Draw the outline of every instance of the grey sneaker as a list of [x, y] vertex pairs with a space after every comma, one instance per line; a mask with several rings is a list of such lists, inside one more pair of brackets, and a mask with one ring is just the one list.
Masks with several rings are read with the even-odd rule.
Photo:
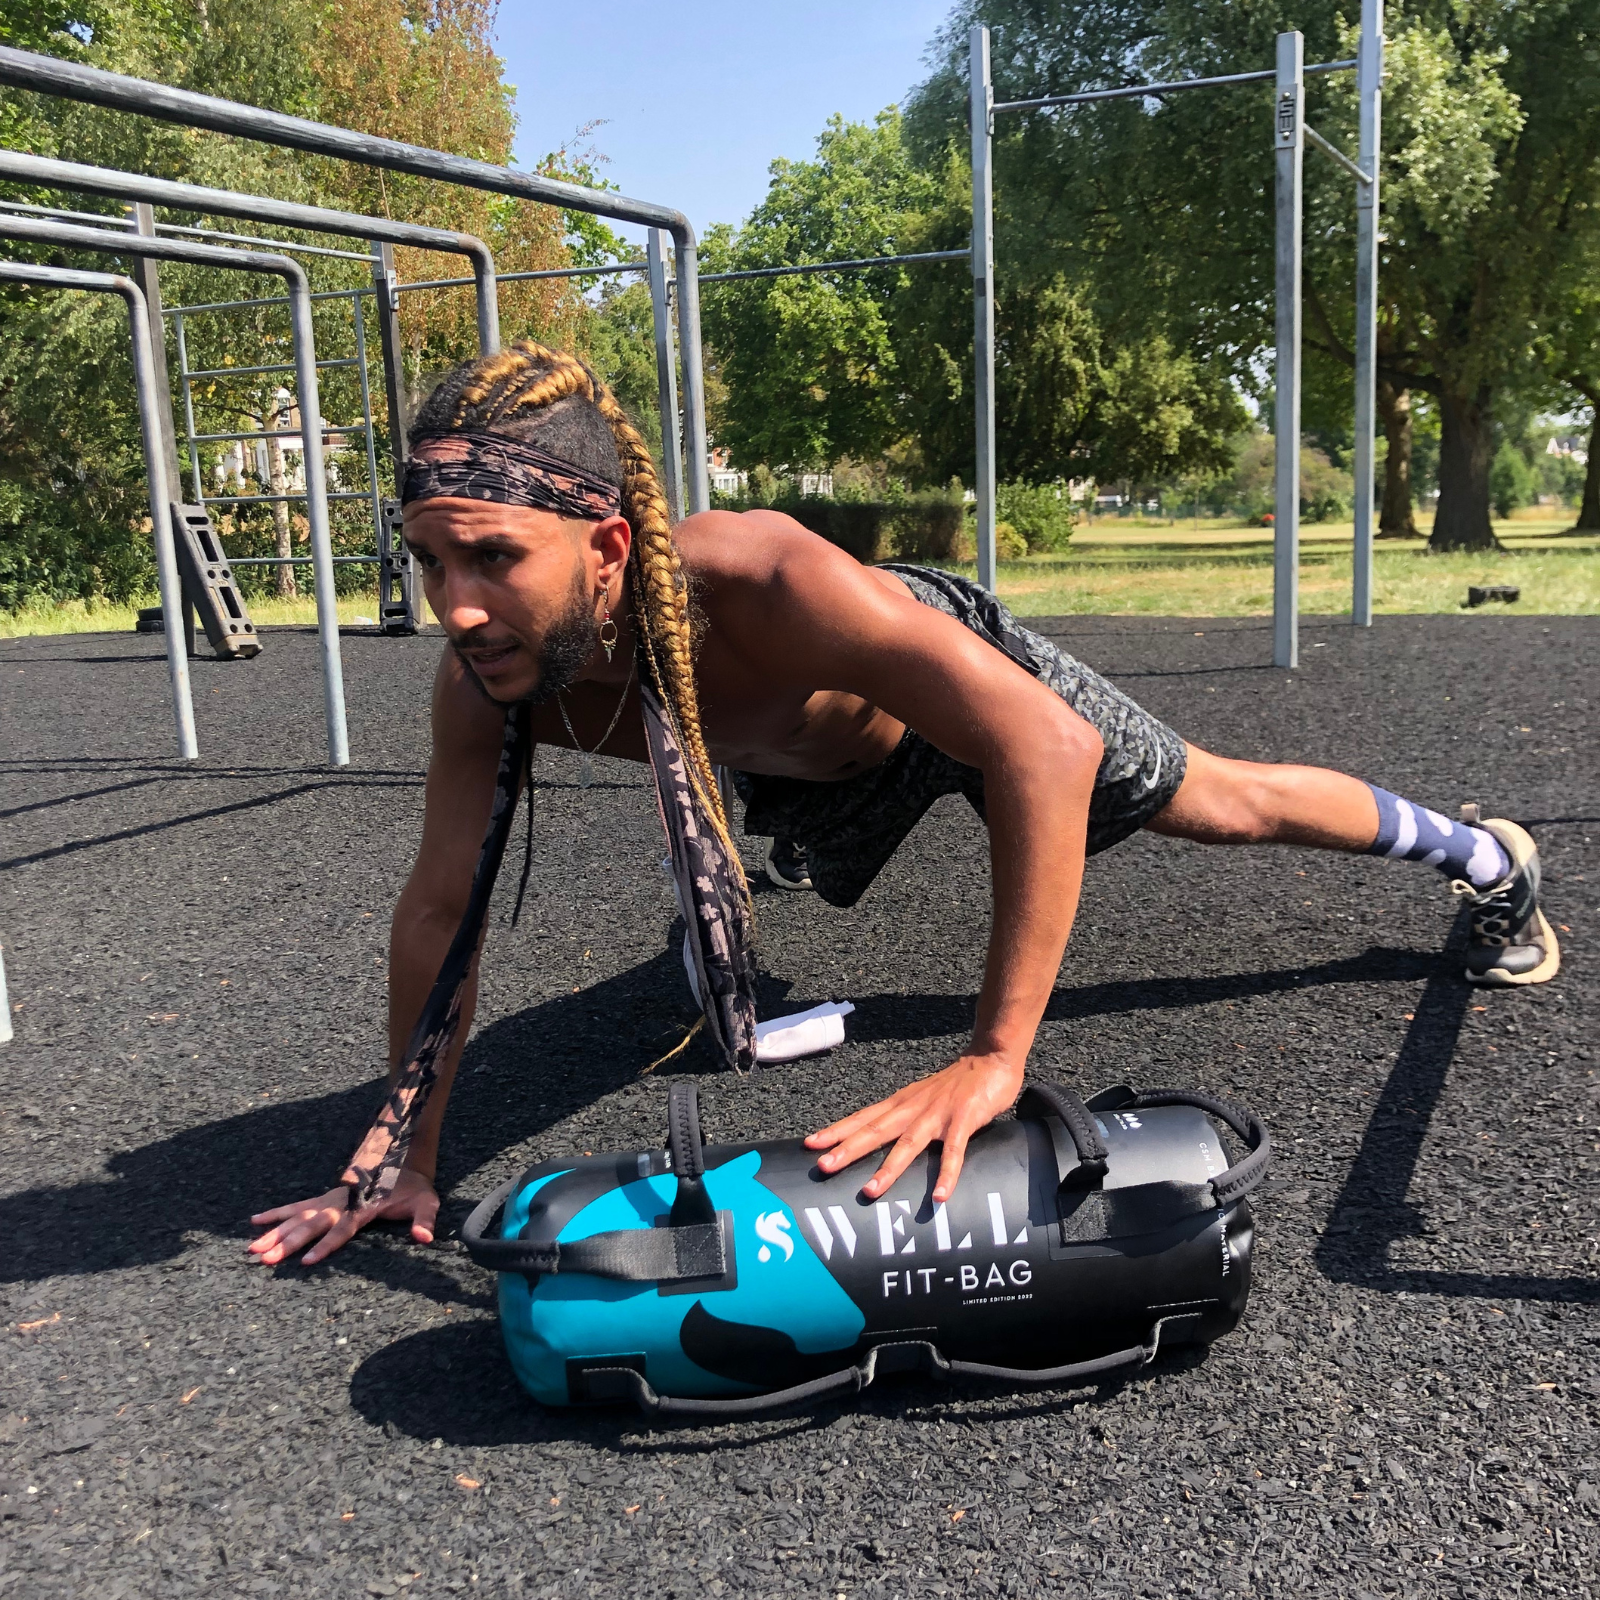
[[1482, 891], [1459, 879], [1452, 883], [1452, 892], [1465, 898], [1472, 910], [1465, 976], [1469, 982], [1487, 986], [1516, 986], [1547, 982], [1559, 971], [1560, 955], [1556, 935], [1537, 904], [1541, 878], [1537, 845], [1520, 825], [1501, 818], [1477, 823], [1498, 840], [1511, 860], [1512, 870], [1506, 878]]
[[803, 846], [791, 839], [776, 837], [770, 841], [764, 864], [767, 877], [775, 886], [790, 890], [810, 890], [813, 886], [808, 871]]

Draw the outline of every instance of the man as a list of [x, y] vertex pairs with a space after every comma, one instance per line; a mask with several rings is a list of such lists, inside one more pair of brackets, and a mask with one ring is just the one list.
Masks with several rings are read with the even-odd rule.
[[1537, 902], [1539, 867], [1533, 840], [1515, 823], [1458, 824], [1339, 772], [1227, 760], [1188, 744], [1097, 675], [1026, 630], [976, 585], [934, 570], [866, 568], [777, 512], [699, 513], [671, 530], [649, 453], [607, 390], [575, 358], [526, 344], [449, 374], [419, 412], [405, 491], [405, 536], [449, 644], [437, 669], [422, 845], [393, 920], [390, 973], [391, 1098], [340, 1184], [324, 1196], [257, 1215], [267, 1231], [249, 1246], [264, 1262], [322, 1259], [377, 1216], [410, 1222], [416, 1240], [430, 1242], [438, 1205], [432, 1181], [446, 1099], [471, 1016], [483, 915], [533, 740], [652, 764], [709, 1022], [730, 1060], [750, 1043], [742, 882], [712, 768], [733, 768], [749, 832], [801, 843], [806, 874], [824, 900], [852, 905], [938, 796], [963, 792], [988, 823], [993, 881], [993, 928], [971, 1042], [951, 1065], [809, 1137], [826, 1172], [887, 1149], [862, 1192], [875, 1199], [932, 1143], [942, 1146], [933, 1200], [953, 1192], [968, 1136], [1012, 1105], [1073, 924], [1085, 858], [1140, 829], [1215, 844], [1275, 842], [1417, 860], [1439, 867], [1475, 908], [1466, 975], [1475, 982], [1516, 986], [1554, 977], [1560, 952]]

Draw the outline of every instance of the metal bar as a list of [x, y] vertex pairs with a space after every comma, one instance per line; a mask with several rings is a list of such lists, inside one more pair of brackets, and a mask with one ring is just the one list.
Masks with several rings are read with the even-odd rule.
[[943, 251], [915, 253], [883, 257], [863, 258], [746, 270], [701, 275], [701, 284], [792, 275], [812, 274], [833, 271], [865, 270], [895, 265], [968, 259], [972, 253], [970, 247]]
[[[0, 150], [0, 177], [160, 204], [170, 208], [238, 217], [366, 240], [374, 239], [469, 257], [478, 296], [479, 339], [486, 351], [498, 348], [498, 312], [493, 258], [485, 242], [470, 234], [166, 180]], [[263, 248], [299, 251], [365, 261], [365, 255], [313, 246], [294, 245], [169, 224], [157, 226], [175, 232], [189, 232]]]
[[0, 209], [64, 221], [84, 221], [111, 227], [117, 227], [136, 230], [136, 224], [132, 216], [119, 216], [109, 213], [90, 213], [67, 209], [45, 206], [8, 199], [0, 200]]
[[[152, 352], [158, 383], [167, 399], [159, 418], [166, 451], [165, 467], [168, 483], [175, 485], [181, 481], [182, 473], [171, 409], [171, 389], [167, 366], [164, 324], [160, 317], [161, 299], [157, 260], [137, 255], [130, 275], [139, 288], [151, 323]], [[154, 237], [153, 211], [149, 205], [135, 204], [128, 208], [134, 231], [139, 236]]]
[[[581, 267], [562, 269], [547, 269], [495, 274], [496, 282], [500, 284], [539, 280], [647, 271], [646, 262], [631, 263]], [[472, 278], [448, 278], [407, 282], [399, 285], [399, 293], [472, 286], [476, 281]]]
[[1298, 666], [1298, 564], [1302, 222], [1304, 127], [1303, 37], [1298, 31], [1278, 34], [1274, 116], [1275, 180], [1275, 282], [1276, 304], [1274, 592], [1273, 665], [1287, 669]]
[[352, 302], [353, 324], [357, 354], [356, 360], [364, 421], [364, 434], [369, 477], [368, 496], [371, 502], [375, 547], [381, 545], [383, 533], [382, 495], [379, 487], [367, 355], [364, 308], [359, 302]]
[[1379, 167], [1384, 39], [1383, 0], [1362, 0], [1357, 82], [1359, 109], [1359, 158], [1363, 181], [1357, 187], [1357, 242], [1355, 364], [1354, 536], [1352, 603], [1352, 625], [1370, 628], [1373, 614], [1373, 558], [1375, 483], [1377, 294], [1378, 282]]
[[[249, 298], [235, 301], [192, 304], [174, 308], [167, 308], [164, 314], [172, 314], [179, 311], [191, 314], [205, 312], [229, 312], [241, 309], [275, 306], [287, 306], [290, 302], [287, 296]], [[346, 298], [358, 298], [374, 293], [371, 288], [363, 286], [355, 289], [318, 291], [311, 293], [310, 299], [315, 302]]]
[[[229, 367], [217, 369], [195, 369], [186, 374], [191, 378], [247, 376], [274, 373], [292, 373], [295, 369], [292, 362], [250, 367]], [[318, 360], [318, 370], [355, 366], [356, 362], [354, 358]]]
[[[303, 429], [259, 430], [197, 434], [192, 436], [196, 442], [232, 442], [258, 439], [281, 438], [297, 439], [302, 437]], [[338, 425], [324, 424], [321, 431], [324, 436], [359, 434], [365, 431], [365, 424]]]
[[[330, 765], [348, 765], [348, 741], [333, 583], [331, 541], [321, 449], [321, 435], [310, 294], [304, 269], [292, 259], [280, 254], [219, 247], [172, 239], [108, 234], [107, 230], [0, 217], [0, 236], [73, 247], [117, 255], [137, 255], [276, 275], [286, 280], [291, 304], [291, 325], [295, 346], [307, 489], [307, 513], [317, 576], [320, 647]], [[0, 58], [22, 53], [0, 49]]]
[[[286, 502], [297, 502], [307, 498], [305, 491], [280, 494], [267, 493], [251, 495], [207, 497], [206, 506]], [[367, 491], [361, 490], [329, 491], [326, 497], [330, 502], [341, 500], [365, 500], [369, 498]]]
[[658, 403], [661, 421], [663, 485], [671, 519], [676, 524], [683, 516], [683, 469], [676, 372], [677, 354], [675, 345], [667, 270], [670, 240], [663, 230], [651, 229], [647, 236], [647, 260], [652, 304], [658, 384]]
[[1354, 176], [1360, 185], [1367, 185], [1372, 181], [1357, 162], [1353, 161], [1307, 123], [1304, 129], [1306, 139], [1329, 157], [1349, 174]]
[[375, 240], [372, 246], [372, 270], [375, 289], [380, 349], [384, 371], [384, 383], [392, 455], [395, 469], [395, 494], [397, 498], [403, 493], [405, 469], [409, 454], [404, 403], [403, 355], [398, 318], [398, 282], [392, 245]]
[[[166, 443], [159, 423], [163, 411], [171, 411], [167, 393], [161, 386], [154, 361], [150, 309], [137, 285], [125, 276], [65, 269], [12, 261], [0, 261], [0, 279], [53, 287], [117, 293], [125, 300], [129, 316], [133, 358], [159, 591], [165, 617], [176, 617], [181, 603], [181, 590], [173, 544], [166, 465]], [[187, 661], [180, 628], [167, 628], [165, 643], [180, 759], [193, 760], [198, 754]]]
[[195, 435], [196, 426], [192, 390], [190, 382], [191, 374], [187, 366], [187, 354], [185, 328], [182, 315], [178, 314], [173, 318], [183, 397], [186, 429], [186, 440], [189, 452], [196, 505], [204, 505], [201, 471]]
[[709, 509], [709, 463], [700, 312], [697, 250], [691, 229], [686, 237], [674, 231], [679, 346], [682, 362], [686, 470], [685, 487], [689, 515]]
[[[1241, 73], [1160, 83], [1133, 85], [1110, 89], [997, 103], [992, 108], [995, 113], [1088, 103], [1125, 98], [1139, 98], [1193, 89], [1225, 86], [1251, 82], [1272, 80], [1277, 76], [1274, 68]], [[1314, 64], [1303, 68], [1303, 75], [1325, 74], [1355, 69], [1358, 61], [1354, 58]]]
[[[290, 557], [229, 558], [229, 567], [252, 566], [279, 566], [284, 565], [315, 564], [316, 558], [311, 556]], [[375, 556], [332, 556], [332, 564], [379, 564], [382, 558]], [[354, 498], [366, 498], [358, 494]], [[329, 498], [341, 498], [338, 494]]]
[[[694, 234], [686, 216], [674, 209], [517, 170], [365, 134], [13, 48], [0, 48], [0, 83], [227, 134], [639, 224], [669, 229], [678, 245], [693, 244]], [[372, 237], [369, 220], [351, 235]]]
[[994, 107], [991, 74], [989, 29], [980, 25], [969, 30], [971, 163], [972, 171], [972, 235], [971, 258], [974, 310], [975, 479], [978, 582], [993, 593], [996, 583], [995, 495], [996, 491], [992, 140]]

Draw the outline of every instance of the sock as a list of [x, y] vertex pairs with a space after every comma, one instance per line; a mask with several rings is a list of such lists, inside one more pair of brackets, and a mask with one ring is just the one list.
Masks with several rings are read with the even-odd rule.
[[1451, 821], [1434, 811], [1412, 803], [1376, 786], [1369, 785], [1379, 809], [1378, 835], [1368, 853], [1396, 859], [1419, 861], [1439, 867], [1449, 878], [1464, 880], [1480, 891], [1505, 878], [1511, 870], [1511, 860], [1497, 839], [1484, 828]]

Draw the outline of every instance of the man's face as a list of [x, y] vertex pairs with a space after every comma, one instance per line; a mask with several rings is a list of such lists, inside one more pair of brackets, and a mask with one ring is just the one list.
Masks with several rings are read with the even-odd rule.
[[407, 507], [404, 538], [420, 570], [428, 602], [459, 655], [492, 699], [503, 704], [544, 701], [583, 675], [597, 656], [598, 595], [625, 564], [631, 535], [626, 521], [618, 516], [595, 524], [564, 518], [550, 511], [438, 496]]

